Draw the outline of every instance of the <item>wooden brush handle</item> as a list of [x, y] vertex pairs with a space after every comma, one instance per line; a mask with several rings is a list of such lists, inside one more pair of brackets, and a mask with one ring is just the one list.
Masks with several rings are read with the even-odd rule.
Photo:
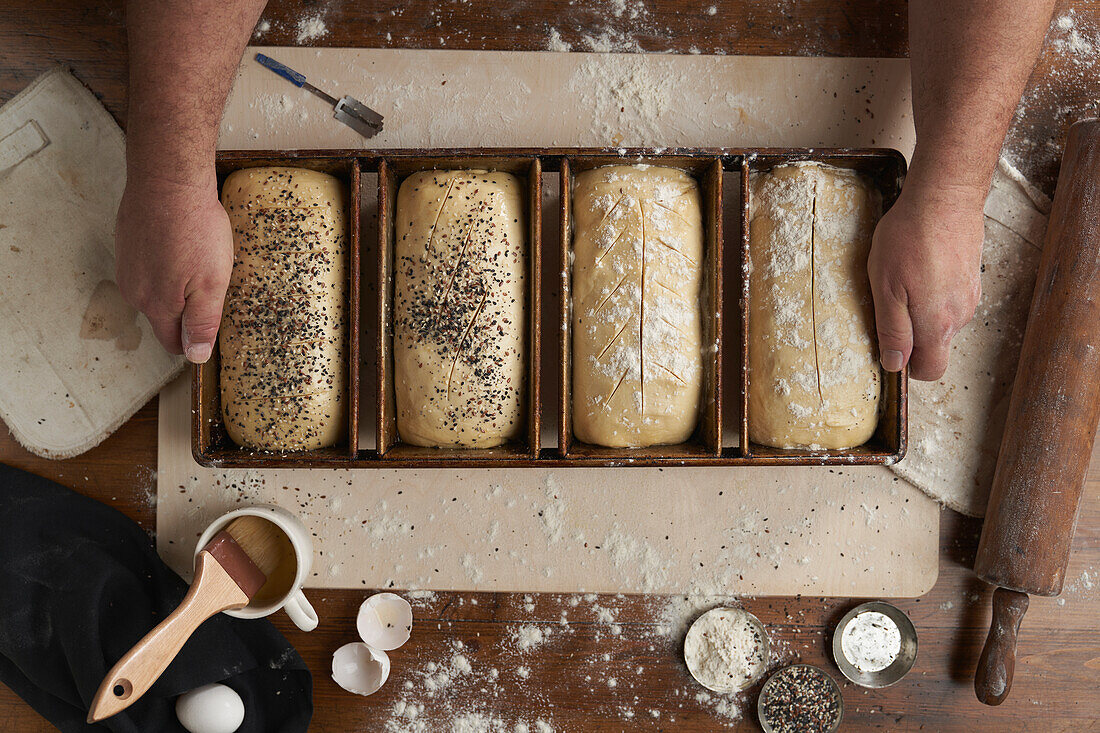
[[130, 706], [151, 687], [175, 657], [186, 641], [201, 624], [216, 613], [245, 606], [249, 600], [247, 595], [209, 552], [202, 551], [197, 558], [195, 579], [180, 606], [151, 631], [120, 659], [108, 673], [93, 700], [88, 719], [89, 723], [97, 722], [113, 715]]
[[997, 588], [993, 597], [991, 628], [977, 665], [974, 683], [976, 695], [980, 701], [988, 705], [998, 705], [1006, 699], [1011, 688], [1015, 667], [1018, 631], [1029, 604], [1028, 594], [1003, 588]]

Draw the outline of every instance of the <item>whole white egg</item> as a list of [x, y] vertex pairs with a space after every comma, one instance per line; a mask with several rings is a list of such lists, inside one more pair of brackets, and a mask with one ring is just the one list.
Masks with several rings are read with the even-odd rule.
[[226, 685], [214, 683], [197, 688], [180, 696], [176, 702], [176, 715], [182, 726], [191, 733], [234, 733], [240, 726], [243, 721], [245, 712], [243, 700], [236, 691]]

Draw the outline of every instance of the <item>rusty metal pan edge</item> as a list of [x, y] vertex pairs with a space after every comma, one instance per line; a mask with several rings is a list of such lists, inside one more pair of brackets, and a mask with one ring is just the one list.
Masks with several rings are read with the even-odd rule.
[[360, 468], [432, 468], [436, 469], [473, 468], [529, 468], [655, 467], [750, 466], [773, 465], [800, 466], [846, 466], [889, 465], [893, 463], [892, 456], [881, 454], [852, 454], [744, 457], [738, 454], [735, 448], [726, 447], [721, 455], [695, 455], [678, 457], [660, 456], [629, 456], [607, 457], [573, 454], [561, 457], [555, 448], [542, 448], [537, 458], [518, 452], [509, 456], [486, 458], [471, 456], [461, 458], [420, 456], [383, 459], [372, 450], [361, 450], [355, 459], [340, 456], [299, 458], [292, 455], [267, 454], [239, 451], [223, 451], [208, 457], [205, 465], [216, 468], [291, 468], [295, 467], [345, 469]]
[[322, 149], [274, 150], [219, 150], [216, 155], [217, 162], [293, 161], [307, 159], [359, 159], [362, 171], [374, 173], [383, 159], [399, 162], [407, 159], [426, 158], [540, 158], [544, 172], [558, 172], [562, 160], [568, 157], [608, 157], [628, 162], [641, 157], [673, 159], [678, 158], [722, 158], [724, 170], [733, 171], [739, 169], [742, 159], [782, 162], [831, 158], [895, 158], [905, 167], [904, 155], [893, 148], [858, 148], [836, 147], [800, 148], [784, 147], [713, 147], [705, 148], [683, 147], [626, 147], [618, 148], [596, 147], [532, 147], [481, 147], [474, 148]]
[[[741, 447], [723, 447], [719, 455], [611, 457], [578, 453], [561, 454], [559, 447], [536, 449], [537, 457], [519, 450], [513, 455], [482, 458], [474, 456], [426, 457], [385, 459], [375, 451], [349, 446], [354, 455], [271, 455], [204, 445], [201, 417], [206, 417], [200, 394], [208, 376], [198, 364], [192, 368], [192, 410], [191, 441], [193, 458], [201, 465], [217, 468], [295, 467], [356, 468], [567, 467], [794, 465], [890, 465], [905, 456], [908, 438], [908, 370], [899, 375], [896, 411], [898, 418], [897, 443], [893, 451], [849, 452], [826, 454], [798, 451], [780, 455], [753, 454], [745, 438], [746, 418], [742, 413]], [[377, 172], [384, 158], [397, 162], [420, 158], [524, 158], [537, 160], [544, 172], [560, 171], [566, 157], [606, 157], [626, 162], [636, 158], [691, 159], [719, 158], [724, 171], [748, 173], [749, 166], [800, 160], [893, 159], [903, 177], [907, 162], [899, 151], [885, 148], [780, 148], [752, 147], [702, 148], [453, 148], [261, 150], [217, 151], [218, 164], [292, 162], [311, 159], [337, 162], [355, 159], [361, 172]], [[741, 200], [741, 255], [747, 243], [747, 197], [743, 190]], [[742, 353], [741, 401], [744, 397], [745, 360]], [[562, 368], [559, 377], [564, 381], [569, 372]], [[559, 432], [567, 427], [559, 420]], [[357, 392], [352, 404], [358, 404]]]

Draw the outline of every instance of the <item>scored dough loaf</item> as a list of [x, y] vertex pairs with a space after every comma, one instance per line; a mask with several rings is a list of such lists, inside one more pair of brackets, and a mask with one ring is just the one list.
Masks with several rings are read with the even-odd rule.
[[873, 306], [866, 267], [873, 231], [882, 211], [881, 194], [855, 172], [817, 163], [795, 163], [752, 176], [750, 210], [749, 376], [748, 423], [750, 441], [779, 448], [843, 449], [862, 445], [872, 436], [877, 424], [881, 372], [875, 356]]
[[418, 446], [490, 448], [520, 437], [525, 425], [523, 410], [526, 394], [526, 281], [527, 257], [524, 188], [516, 175], [476, 170], [415, 172], [400, 185], [395, 213], [394, 344], [394, 382], [397, 429], [402, 441]]
[[699, 186], [688, 172], [672, 168], [616, 165], [582, 172], [575, 177], [572, 298], [573, 356], [573, 431], [579, 441], [610, 447], [641, 447], [685, 442], [693, 433], [698, 419], [702, 386], [702, 318], [700, 301], [704, 244]]
[[345, 186], [336, 177], [316, 171], [283, 166], [241, 169], [227, 176], [222, 188], [222, 203], [233, 227], [234, 265], [225, 301], [219, 337], [222, 415], [230, 439], [244, 447], [276, 451], [310, 450], [333, 445], [343, 437], [346, 425], [347, 257], [348, 242]]

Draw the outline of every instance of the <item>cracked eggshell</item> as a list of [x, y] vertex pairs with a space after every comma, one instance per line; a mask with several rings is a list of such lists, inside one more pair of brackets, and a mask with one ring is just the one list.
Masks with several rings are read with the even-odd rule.
[[333, 654], [332, 669], [332, 678], [342, 688], [352, 693], [365, 696], [373, 694], [386, 682], [390, 671], [390, 661], [385, 652], [373, 648], [361, 642], [352, 642], [341, 647]]
[[360, 636], [367, 645], [379, 650], [392, 651], [402, 646], [410, 637], [413, 620], [411, 605], [404, 598], [389, 592], [376, 594], [366, 599], [360, 608], [357, 619], [357, 629]]

